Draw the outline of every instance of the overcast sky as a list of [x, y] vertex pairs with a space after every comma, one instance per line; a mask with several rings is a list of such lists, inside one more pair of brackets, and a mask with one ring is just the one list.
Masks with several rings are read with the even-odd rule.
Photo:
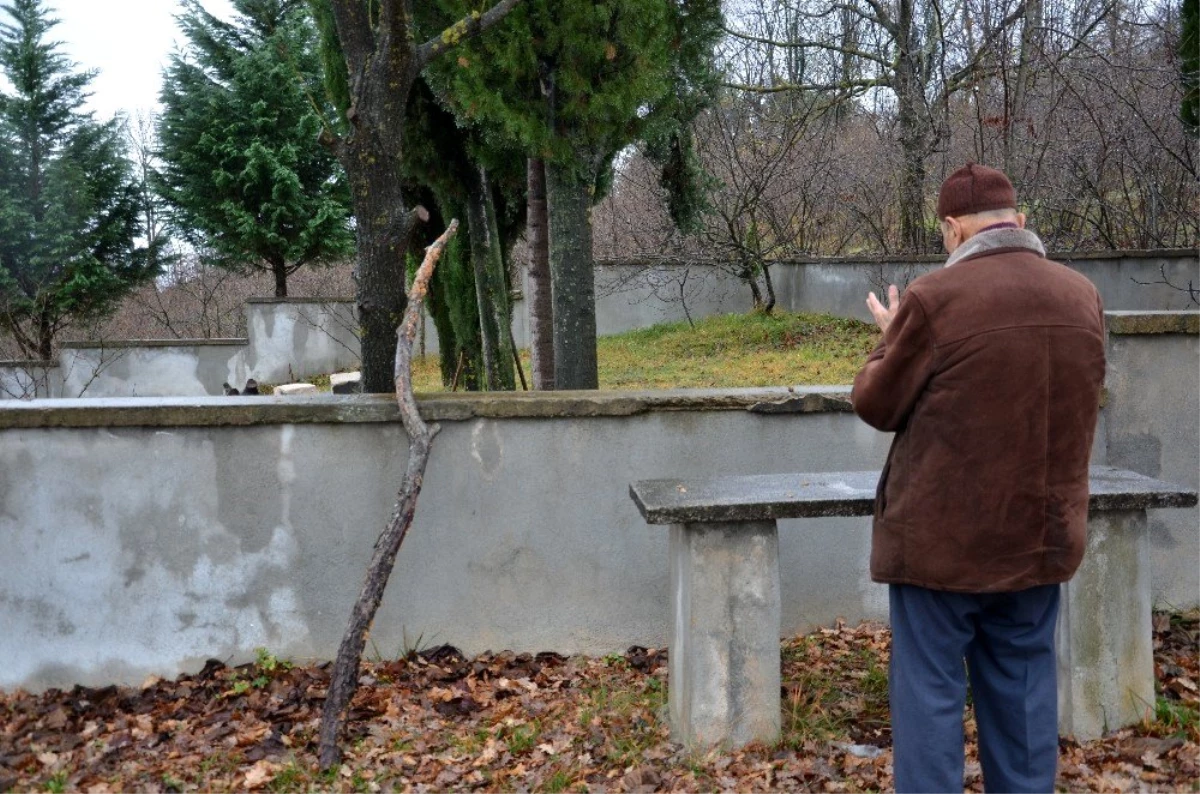
[[[156, 109], [162, 71], [175, 46], [183, 42], [174, 18], [180, 11], [179, 0], [46, 0], [52, 16], [61, 21], [48, 36], [53, 40], [62, 42], [64, 52], [81, 68], [99, 70], [91, 85], [92, 96], [87, 107], [103, 120], [124, 109], [132, 117], [138, 111], [150, 111]], [[232, 11], [230, 0], [203, 0], [203, 5], [212, 13], [227, 19]], [[0, 12], [0, 19], [8, 23], [9, 16]]]

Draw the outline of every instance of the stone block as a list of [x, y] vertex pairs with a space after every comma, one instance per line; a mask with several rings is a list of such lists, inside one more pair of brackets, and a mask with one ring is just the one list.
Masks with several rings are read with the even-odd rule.
[[274, 388], [273, 394], [279, 396], [288, 396], [312, 394], [318, 393], [318, 389], [315, 385], [308, 383], [291, 383], [289, 384], [282, 384]]
[[330, 375], [331, 391], [336, 394], [344, 394], [361, 393], [362, 389], [361, 382], [361, 372], [355, 372], [346, 373], [335, 373]]
[[740, 746], [756, 741], [777, 742], [781, 727], [780, 594], [777, 527], [774, 521], [729, 523], [677, 524], [670, 528], [672, 616], [669, 662], [669, 705], [672, 739], [690, 747]]
[[1064, 585], [1057, 629], [1059, 732], [1082, 740], [1094, 739], [1113, 729], [1137, 723], [1155, 707], [1152, 635], [1152, 607], [1147, 520], [1144, 510], [1123, 510], [1092, 514], [1089, 518], [1087, 547], [1083, 563], [1073, 579]]

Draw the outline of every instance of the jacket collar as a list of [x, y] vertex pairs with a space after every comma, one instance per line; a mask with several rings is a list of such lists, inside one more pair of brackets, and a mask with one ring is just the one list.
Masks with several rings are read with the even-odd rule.
[[967, 258], [983, 254], [996, 249], [1026, 248], [1044, 257], [1046, 252], [1041, 240], [1035, 233], [1025, 229], [1016, 229], [1002, 228], [983, 231], [970, 238], [950, 255], [945, 265], [947, 267]]

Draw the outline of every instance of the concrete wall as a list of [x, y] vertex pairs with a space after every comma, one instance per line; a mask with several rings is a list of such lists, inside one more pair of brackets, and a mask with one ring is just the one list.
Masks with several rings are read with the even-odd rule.
[[319, 302], [302, 299], [249, 299], [246, 306], [248, 345], [245, 355], [245, 367], [258, 381], [266, 383], [282, 383], [357, 367], [359, 363], [358, 327], [354, 302], [350, 300], [334, 300]]
[[[684, 305], [693, 318], [724, 312], [745, 311], [751, 307], [750, 291], [727, 272], [711, 265], [613, 263], [602, 263], [597, 269], [597, 321], [600, 334], [614, 333], [659, 322], [685, 320]], [[945, 257], [922, 257], [903, 259], [819, 259], [776, 263], [771, 269], [779, 306], [792, 311], [818, 311], [870, 321], [864, 302], [866, 293], [891, 283], [903, 285], [930, 270], [942, 266]], [[1084, 274], [1096, 284], [1108, 310], [1179, 310], [1197, 308], [1187, 292], [1170, 286], [1200, 285], [1200, 261], [1193, 251], [1142, 251], [1050, 255]]]
[[60, 350], [59, 364], [62, 386], [58, 396], [77, 397], [221, 395], [224, 382], [242, 384], [248, 376], [244, 361], [247, 344], [245, 339], [198, 339], [194, 340], [135, 340], [98, 343], [65, 343]]
[[[208, 656], [246, 658], [261, 644], [286, 657], [332, 657], [375, 539], [389, 513], [406, 459], [406, 441], [392, 402], [367, 396], [314, 398], [224, 398], [31, 401], [0, 408], [0, 527], [7, 549], [0, 557], [1, 687], [125, 681], [197, 668]], [[750, 407], [792, 396], [779, 389], [730, 392], [440, 398], [422, 404], [427, 417], [442, 422], [413, 528], [403, 549], [371, 638], [382, 654], [395, 655], [407, 641], [450, 642], [470, 653], [492, 648], [600, 653], [665, 642], [667, 602], [667, 532], [644, 524], [627, 494], [629, 480], [655, 476], [879, 467], [889, 440], [856, 421], [838, 401], [809, 398], [813, 413], [765, 414]], [[785, 630], [796, 631], [834, 620], [884, 616], [884, 592], [867, 581], [868, 525], [861, 518], [788, 523], [782, 545]]]
[[[392, 507], [408, 447], [393, 402], [377, 395], [309, 398], [183, 398], [25, 401], [0, 405], [0, 530], [7, 546], [0, 558], [1, 687], [93, 684], [196, 669], [209, 657], [248, 659], [258, 645], [297, 659], [333, 657], [377, 534]], [[390, 657], [412, 643], [453, 643], [469, 653], [502, 649], [603, 653], [666, 641], [668, 606], [667, 531], [644, 523], [626, 493], [630, 480], [654, 477], [878, 469], [891, 441], [847, 413], [846, 389], [827, 389], [445, 395], [422, 402], [425, 418], [441, 423], [418, 510], [372, 633], [375, 649]], [[1108, 394], [1092, 458], [1194, 486], [1197, 474], [1197, 314], [1170, 317], [1114, 316]], [[869, 519], [783, 521], [780, 542], [784, 631], [797, 633], [834, 620], [886, 617], [886, 590], [868, 581]], [[1155, 600], [1182, 607], [1200, 604], [1196, 572], [1196, 514], [1166, 510], [1152, 516]], [[1149, 322], [1170, 333], [1143, 333]]]
[[101, 342], [67, 342], [62, 345], [58, 362], [0, 362], [0, 399], [27, 399], [31, 397], [93, 397], [222, 395], [224, 382], [241, 388], [249, 377], [264, 383], [282, 383], [357, 367], [359, 350], [353, 301], [343, 300], [315, 301], [280, 299], [250, 299], [245, 307], [249, 337], [241, 339], [112, 340]]
[[[1200, 314], [1130, 313], [1109, 313], [1106, 443], [1108, 460], [1111, 465], [1194, 488], [1200, 487], [1200, 364]], [[1150, 511], [1149, 519], [1155, 603], [1167, 606], [1191, 607], [1200, 602], [1200, 509]]]
[[56, 362], [29, 360], [0, 361], [0, 399], [25, 399], [53, 397], [61, 394], [61, 376]]

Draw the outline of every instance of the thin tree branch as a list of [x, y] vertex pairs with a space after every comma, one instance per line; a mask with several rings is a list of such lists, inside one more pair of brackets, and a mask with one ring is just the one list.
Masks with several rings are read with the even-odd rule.
[[395, 386], [402, 422], [409, 439], [409, 452], [407, 468], [389, 523], [378, 538], [362, 589], [354, 607], [335, 662], [320, 724], [318, 756], [321, 770], [328, 770], [341, 759], [337, 738], [346, 711], [357, 688], [358, 672], [367, 631], [377, 611], [401, 545], [411, 525], [433, 439], [440, 429], [438, 425], [425, 425], [412, 392], [411, 365], [412, 348], [429, 281], [434, 268], [448, 241], [457, 232], [458, 220], [452, 220], [446, 231], [429, 247], [408, 294], [408, 302], [402, 322], [397, 331], [398, 339], [395, 357]]
[[456, 45], [460, 42], [478, 35], [498, 23], [518, 4], [521, 0], [502, 0], [483, 13], [475, 12], [459, 20], [438, 35], [428, 40], [417, 49], [417, 58], [418, 68], [422, 68], [440, 54]]

